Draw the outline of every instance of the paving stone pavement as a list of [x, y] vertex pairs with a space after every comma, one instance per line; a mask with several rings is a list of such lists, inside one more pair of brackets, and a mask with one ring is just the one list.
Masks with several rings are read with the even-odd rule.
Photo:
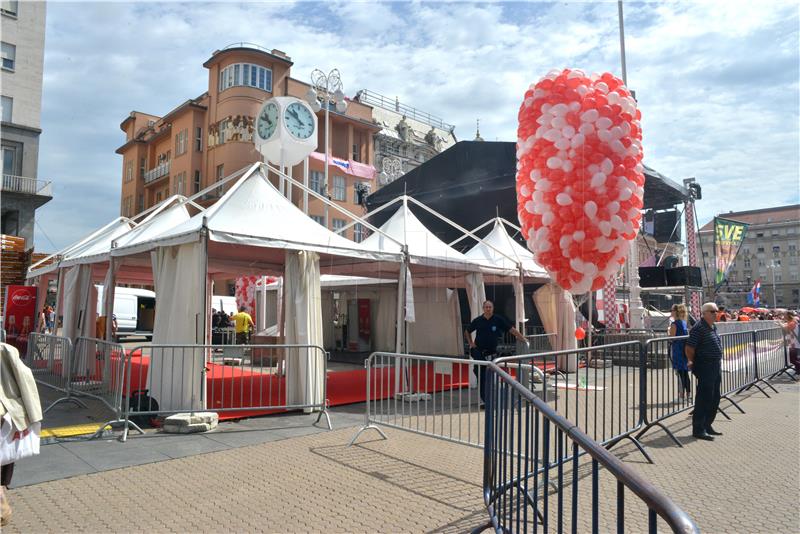
[[[3, 532], [187, 532], [191, 531], [218, 532], [466, 532], [481, 524], [486, 518], [481, 496], [482, 450], [396, 430], [387, 430], [388, 440], [379, 440], [376, 432], [368, 431], [354, 448], [347, 445], [356, 428], [345, 429], [67, 478], [11, 490], [14, 520]], [[779, 378], [774, 385], [781, 392], [768, 399], [758, 392], [746, 394], [741, 403], [747, 414], [729, 410], [731, 421], [720, 418], [715, 426], [725, 434], [712, 443], [692, 440], [689, 417], [681, 414], [666, 422], [685, 446], [679, 449], [660, 430], [654, 429], [642, 439], [657, 463], [648, 465], [630, 444], [618, 446], [613, 451], [686, 510], [705, 533], [777, 533], [800, 532], [796, 510], [800, 488], [800, 385]], [[615, 493], [602, 490], [600, 511], [613, 516]], [[629, 533], [642, 531], [642, 520], [625, 522]], [[588, 513], [580, 513], [578, 532], [588, 531]], [[634, 497], [628, 494], [625, 511], [637, 513]]]

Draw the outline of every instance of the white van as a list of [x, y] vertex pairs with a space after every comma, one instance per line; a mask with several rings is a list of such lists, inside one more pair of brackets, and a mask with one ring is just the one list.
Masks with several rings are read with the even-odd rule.
[[[113, 312], [117, 320], [117, 338], [129, 337], [145, 337], [152, 340], [155, 313], [155, 292], [147, 290], [123, 287], [115, 287]], [[102, 304], [103, 300], [103, 286], [97, 285], [98, 298], [97, 309], [99, 315], [103, 314]]]

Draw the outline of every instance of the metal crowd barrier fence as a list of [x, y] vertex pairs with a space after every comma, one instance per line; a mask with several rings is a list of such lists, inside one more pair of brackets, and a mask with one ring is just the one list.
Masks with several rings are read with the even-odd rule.
[[[490, 521], [473, 532], [490, 527], [499, 532], [596, 532], [657, 531], [659, 516], [674, 532], [694, 533], [699, 531], [689, 516], [649, 483], [512, 377], [498, 365], [490, 363], [487, 374], [487, 404], [485, 434], [483, 492]], [[600, 503], [600, 495], [615, 495], [616, 508], [613, 513], [606, 513], [609, 507]], [[625, 501], [626, 489], [637, 497], [633, 507]]]
[[[121, 440], [126, 441], [128, 426], [131, 420], [178, 413], [213, 412], [234, 412], [242, 417], [302, 409], [310, 411], [320, 410], [315, 425], [325, 416], [328, 429], [332, 429], [328, 408], [327, 389], [327, 353], [320, 346], [293, 344], [271, 345], [150, 345], [136, 347], [128, 352], [125, 361], [125, 394], [128, 399], [124, 409], [125, 429]], [[303, 398], [310, 398], [313, 402], [303, 402]], [[302, 368], [303, 360], [306, 364], [304, 373]]]
[[[650, 358], [669, 357], [670, 367], [648, 367], [645, 371], [642, 405], [643, 427], [636, 437], [641, 438], [647, 431], [656, 426], [664, 430], [676, 445], [683, 446], [663, 423], [665, 419], [693, 409], [697, 381], [685, 365], [685, 356], [681, 357], [688, 336], [651, 339], [643, 344], [642, 352]], [[723, 350], [723, 359], [721, 363], [721, 396], [742, 413], [746, 413], [732, 396], [753, 387], [770, 397], [759, 384], [762, 383], [775, 391], [774, 387], [764, 378], [764, 371], [776, 377], [786, 366], [786, 357], [781, 328], [773, 328], [769, 330], [733, 332], [719, 335]], [[721, 406], [719, 411], [724, 417], [731, 419]]]
[[30, 333], [28, 339], [28, 350], [24, 361], [32, 371], [35, 381], [40, 384], [63, 394], [43, 410], [45, 414], [55, 406], [63, 402], [72, 402], [84, 408], [87, 406], [73, 395], [70, 386], [70, 375], [73, 352], [72, 342], [69, 338], [39, 333]]
[[[352, 438], [350, 445], [365, 431], [373, 428], [385, 439], [381, 426], [398, 429], [476, 447], [483, 446], [484, 428], [484, 416], [480, 392], [485, 388], [485, 372], [488, 362], [479, 360], [381, 352], [374, 352], [365, 362], [367, 373], [365, 423]], [[476, 387], [470, 388], [470, 376], [477, 376]]]
[[[641, 428], [642, 422], [640, 408], [643, 391], [641, 346], [638, 340], [586, 348], [499, 358], [493, 363], [512, 370], [524, 386], [598, 443], [609, 448], [626, 439], [631, 441], [651, 464], [652, 459], [643, 446], [633, 434]], [[540, 384], [530, 381], [524, 366], [540, 368], [550, 378]]]

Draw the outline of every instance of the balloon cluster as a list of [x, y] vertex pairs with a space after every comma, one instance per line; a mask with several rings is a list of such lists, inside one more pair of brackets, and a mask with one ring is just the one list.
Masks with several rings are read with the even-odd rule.
[[632, 96], [621, 80], [609, 73], [588, 76], [579, 69], [549, 72], [527, 91], [519, 112], [516, 177], [519, 220], [529, 247], [539, 262], [560, 286], [574, 294], [602, 288], [604, 281], [624, 263], [630, 242], [639, 230], [644, 180], [642, 157], [640, 113]]

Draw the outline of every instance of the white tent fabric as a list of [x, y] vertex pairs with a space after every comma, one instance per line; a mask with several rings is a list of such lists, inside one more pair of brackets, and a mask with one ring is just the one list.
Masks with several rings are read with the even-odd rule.
[[[570, 295], [556, 284], [548, 283], [539, 288], [533, 295], [533, 299], [546, 332], [550, 334], [555, 334], [555, 340], [553, 346], [554, 351], [575, 349], [578, 345], [574, 336], [575, 322], [575, 308]], [[577, 368], [577, 362], [575, 358], [559, 357], [557, 363], [558, 369], [569, 372], [575, 372]]]
[[509, 269], [518, 269], [518, 264], [522, 265], [523, 275], [530, 278], [549, 279], [547, 272], [534, 259], [533, 254], [514, 240], [509, 235], [501, 219], [497, 218], [492, 231], [465, 254], [468, 259], [484, 264]]
[[449, 355], [455, 357], [463, 354], [463, 343], [461, 337], [460, 312], [457, 292], [447, 288], [431, 287], [414, 288], [414, 295], [416, 303], [416, 322], [408, 324], [409, 352], [417, 354]]
[[[158, 295], [153, 336], [153, 345], [168, 344], [204, 344], [206, 308], [204, 289], [206, 285], [204, 242], [198, 242], [172, 247], [162, 247], [152, 253], [152, 264], [156, 294]], [[161, 409], [183, 411], [206, 409], [203, 404], [205, 383], [204, 377], [205, 353], [203, 349], [185, 350], [153, 349], [148, 372], [150, 395], [157, 400]]]
[[[64, 271], [64, 291], [62, 308], [63, 320], [62, 335], [69, 338], [75, 344], [79, 336], [94, 337], [96, 298], [96, 292], [92, 282], [90, 265], [76, 265]], [[78, 360], [72, 362], [71, 371], [75, 378], [86, 376], [88, 371], [93, 373], [94, 359], [87, 358], [85, 353], [80, 353]], [[65, 376], [69, 370], [65, 367], [62, 372]]]
[[205, 228], [211, 242], [300, 251], [311, 251], [339, 256], [372, 260], [399, 261], [398, 254], [380, 252], [350, 241], [324, 228], [306, 215], [279, 192], [270, 182], [257, 165], [252, 167], [250, 171], [233, 185], [222, 198], [203, 212], [149, 239], [116, 249], [114, 255], [128, 255], [150, 250], [158, 246], [173, 245], [198, 241]]
[[[287, 252], [285, 266], [285, 293], [286, 317], [290, 319], [285, 322], [286, 344], [295, 344], [323, 346], [323, 332], [321, 310], [321, 297], [319, 265], [319, 256], [312, 252]], [[287, 403], [294, 406], [316, 404], [322, 404], [325, 378], [323, 358], [326, 356], [318, 350], [302, 349], [289, 349], [286, 364], [286, 373]]]
[[187, 221], [191, 218], [185, 203], [179, 202], [184, 198], [179, 196], [175, 196], [166, 200], [163, 209], [156, 210], [152, 213], [137, 226], [115, 240], [114, 245], [115, 248], [128, 246], [146, 242], [176, 226]]
[[379, 351], [394, 352], [396, 345], [396, 336], [397, 292], [395, 288], [381, 288], [376, 317], [374, 345], [374, 350]]

